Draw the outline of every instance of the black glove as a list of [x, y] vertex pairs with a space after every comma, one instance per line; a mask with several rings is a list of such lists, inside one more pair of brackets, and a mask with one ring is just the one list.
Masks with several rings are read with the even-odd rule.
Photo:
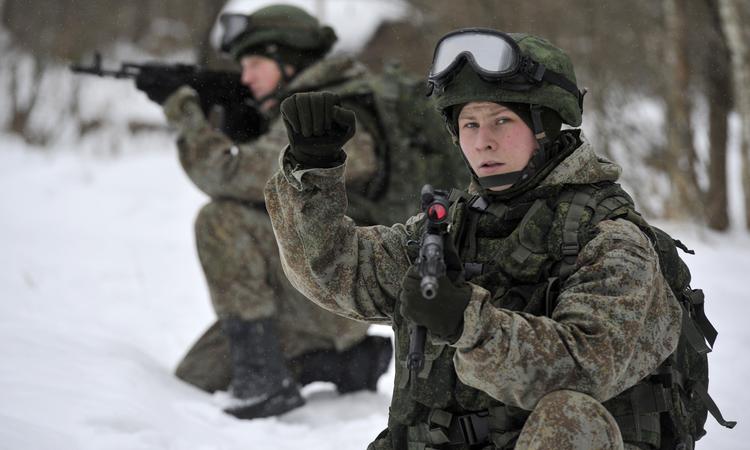
[[292, 158], [305, 168], [328, 168], [337, 166], [343, 162], [343, 154], [342, 147], [354, 135], [356, 128], [356, 117], [353, 111], [341, 107], [339, 97], [335, 94], [328, 92], [309, 92], [295, 94], [284, 100], [280, 107], [290, 144]]
[[165, 102], [168, 97], [183, 85], [187, 83], [181, 77], [173, 76], [153, 71], [144, 68], [135, 78], [135, 84], [137, 88], [145, 93], [149, 99], [161, 105]]
[[402, 288], [400, 296], [400, 311], [403, 316], [414, 323], [425, 327], [435, 336], [446, 340], [451, 343], [456, 341], [462, 333], [463, 325], [463, 314], [471, 298], [472, 292], [471, 286], [465, 282], [461, 262], [452, 244], [451, 236], [446, 236], [445, 240], [444, 257], [446, 265], [446, 275], [439, 278], [437, 294], [435, 298], [428, 300], [422, 296], [420, 285], [421, 281], [418, 266], [414, 265], [408, 269], [401, 283]]

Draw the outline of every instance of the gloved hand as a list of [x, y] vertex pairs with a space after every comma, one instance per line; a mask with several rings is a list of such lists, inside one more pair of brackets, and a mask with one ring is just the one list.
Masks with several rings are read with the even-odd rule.
[[177, 77], [162, 74], [158, 74], [157, 72], [144, 69], [135, 78], [135, 84], [138, 89], [146, 93], [150, 100], [161, 105], [165, 102], [168, 97], [183, 85], [188, 83]]
[[471, 298], [472, 291], [471, 287], [464, 279], [462, 267], [460, 260], [454, 248], [450, 236], [445, 237], [444, 259], [446, 264], [446, 275], [439, 278], [437, 294], [433, 299], [427, 300], [422, 295], [420, 285], [421, 281], [418, 266], [414, 265], [409, 268], [401, 281], [400, 311], [403, 316], [412, 322], [425, 327], [435, 336], [452, 343], [459, 339], [463, 329], [463, 314]]
[[356, 130], [356, 118], [354, 112], [340, 106], [340, 100], [338, 95], [328, 92], [310, 92], [295, 94], [284, 100], [280, 106], [282, 116], [286, 127], [291, 149], [291, 155], [296, 162], [307, 168], [326, 168], [335, 167], [343, 162], [343, 154], [342, 147], [354, 134]]

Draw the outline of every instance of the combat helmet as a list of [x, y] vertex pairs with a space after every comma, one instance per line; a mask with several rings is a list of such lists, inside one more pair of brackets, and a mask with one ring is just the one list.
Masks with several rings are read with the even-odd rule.
[[246, 54], [258, 54], [272, 58], [281, 66], [289, 63], [299, 71], [320, 59], [330, 50], [338, 38], [331, 27], [321, 25], [317, 19], [299, 7], [288, 5], [273, 5], [260, 9], [249, 15], [233, 13], [223, 13], [219, 19], [223, 29], [220, 51], [238, 61]]
[[537, 170], [549, 161], [550, 143], [558, 136], [562, 122], [576, 128], [582, 123], [582, 105], [585, 92], [578, 89], [572, 62], [567, 54], [544, 39], [527, 34], [507, 33], [485, 28], [465, 28], [448, 33], [437, 43], [428, 79], [429, 94], [442, 114], [451, 133], [457, 138], [456, 124], [459, 107], [473, 101], [485, 101], [502, 103], [518, 114], [532, 130], [540, 145], [526, 169], [518, 172], [479, 178], [472, 172], [473, 178], [484, 188], [513, 184], [520, 180], [527, 179]]

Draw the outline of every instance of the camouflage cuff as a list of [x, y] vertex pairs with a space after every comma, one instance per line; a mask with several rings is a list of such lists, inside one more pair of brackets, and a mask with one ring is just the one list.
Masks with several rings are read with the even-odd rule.
[[[459, 339], [450, 345], [459, 349], [467, 351], [475, 347], [481, 341], [484, 334], [481, 325], [481, 319], [484, 307], [492, 307], [489, 303], [489, 292], [483, 288], [472, 283], [468, 283], [472, 288], [472, 293], [471, 298], [464, 312], [464, 320], [463, 331]], [[500, 333], [500, 330], [495, 331]]]
[[197, 92], [193, 89], [187, 86], [183, 86], [176, 91], [167, 98], [163, 105], [165, 115], [170, 125], [177, 127], [182, 132], [188, 130], [195, 130], [204, 128], [208, 123], [200, 106], [199, 98]]
[[312, 189], [328, 190], [335, 185], [340, 183], [344, 183], [344, 179], [346, 162], [346, 155], [343, 156], [343, 163], [337, 166], [330, 168], [316, 168], [304, 169], [291, 157], [289, 144], [280, 153], [279, 165], [282, 169], [283, 176], [294, 188], [301, 191]]

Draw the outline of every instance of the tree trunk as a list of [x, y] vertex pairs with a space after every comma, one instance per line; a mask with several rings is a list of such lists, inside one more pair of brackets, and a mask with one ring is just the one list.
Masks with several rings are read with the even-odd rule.
[[686, 94], [689, 90], [689, 74], [687, 33], [686, 0], [664, 0], [667, 33], [666, 47], [668, 74], [667, 117], [668, 159], [666, 166], [672, 185], [672, 194], [666, 205], [665, 212], [667, 217], [673, 219], [685, 219], [703, 216], [703, 209], [695, 172], [696, 153], [694, 148], [690, 121], [691, 113], [691, 106], [689, 98]]
[[750, 84], [750, 62], [748, 62], [748, 44], [743, 29], [739, 4], [738, 0], [719, 0], [719, 11], [721, 15], [721, 24], [726, 37], [731, 56], [733, 80], [737, 109], [741, 119], [742, 133], [742, 141], [741, 146], [743, 167], [742, 172], [743, 187], [745, 199], [745, 224], [750, 230], [750, 154], [750, 96], [748, 88]]
[[713, 0], [707, 0], [712, 26], [715, 30], [715, 38], [712, 43], [714, 50], [709, 54], [707, 72], [709, 108], [709, 188], [706, 205], [707, 222], [709, 227], [715, 230], [724, 231], [729, 228], [727, 181], [727, 151], [728, 117], [732, 107], [732, 91], [730, 71], [730, 56], [725, 36], [721, 28], [721, 21], [718, 6]]
[[[18, 61], [13, 61], [14, 66], [10, 72], [10, 93], [9, 98], [11, 109], [10, 113], [11, 117], [9, 125], [9, 130], [13, 133], [23, 137], [26, 142], [33, 142], [37, 139], [29, 129], [29, 120], [38, 99], [39, 90], [36, 88], [40, 85], [44, 72], [44, 64], [41, 58], [34, 57], [31, 74], [26, 74], [22, 73], [22, 69], [17, 64]], [[24, 101], [20, 98], [21, 92], [21, 83], [31, 83], [32, 88], [28, 98]], [[24, 77], [23, 81], [20, 77]]]

